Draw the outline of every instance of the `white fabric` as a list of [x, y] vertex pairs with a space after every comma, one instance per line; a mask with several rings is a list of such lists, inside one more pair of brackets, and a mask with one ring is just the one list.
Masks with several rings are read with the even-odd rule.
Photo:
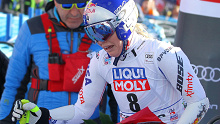
[[[70, 106], [59, 107], [61, 108], [49, 110], [50, 114], [51, 117], [55, 120], [69, 120], [74, 117], [75, 112], [74, 105], [68, 105]], [[62, 111], [59, 110], [63, 109], [62, 110]]]

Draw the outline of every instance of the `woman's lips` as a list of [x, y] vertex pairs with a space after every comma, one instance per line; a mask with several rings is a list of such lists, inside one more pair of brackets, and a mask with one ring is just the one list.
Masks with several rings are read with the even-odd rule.
[[113, 47], [115, 45], [112, 45], [104, 47], [105, 52], [106, 51], [110, 51]]

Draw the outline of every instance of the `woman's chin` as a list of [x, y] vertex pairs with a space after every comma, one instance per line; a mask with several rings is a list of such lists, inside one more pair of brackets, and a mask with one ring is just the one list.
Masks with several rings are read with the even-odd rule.
[[120, 54], [112, 53], [110, 53], [112, 52], [108, 53], [111, 57], [119, 57]]

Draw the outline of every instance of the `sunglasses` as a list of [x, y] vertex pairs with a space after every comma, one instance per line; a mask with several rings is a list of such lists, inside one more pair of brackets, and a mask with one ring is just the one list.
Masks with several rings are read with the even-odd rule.
[[94, 43], [97, 43], [99, 41], [103, 42], [113, 35], [115, 31], [115, 29], [111, 22], [109, 21], [103, 21], [105, 22], [101, 22], [86, 26], [84, 28], [86, 32], [90, 39], [92, 39]]
[[69, 10], [73, 8], [74, 4], [75, 5], [77, 9], [81, 9], [85, 8], [88, 2], [88, 1], [84, 3], [80, 3], [66, 4], [61, 4], [61, 8], [65, 10]]

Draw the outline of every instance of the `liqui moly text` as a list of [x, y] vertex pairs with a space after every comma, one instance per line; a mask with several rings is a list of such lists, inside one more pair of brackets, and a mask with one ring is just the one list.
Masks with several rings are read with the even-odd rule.
[[114, 68], [112, 69], [113, 73], [113, 80], [115, 91], [124, 92], [132, 92], [143, 91], [150, 90], [150, 87], [147, 79], [145, 75], [145, 70], [144, 68], [134, 67], [126, 67], [122, 68]]

